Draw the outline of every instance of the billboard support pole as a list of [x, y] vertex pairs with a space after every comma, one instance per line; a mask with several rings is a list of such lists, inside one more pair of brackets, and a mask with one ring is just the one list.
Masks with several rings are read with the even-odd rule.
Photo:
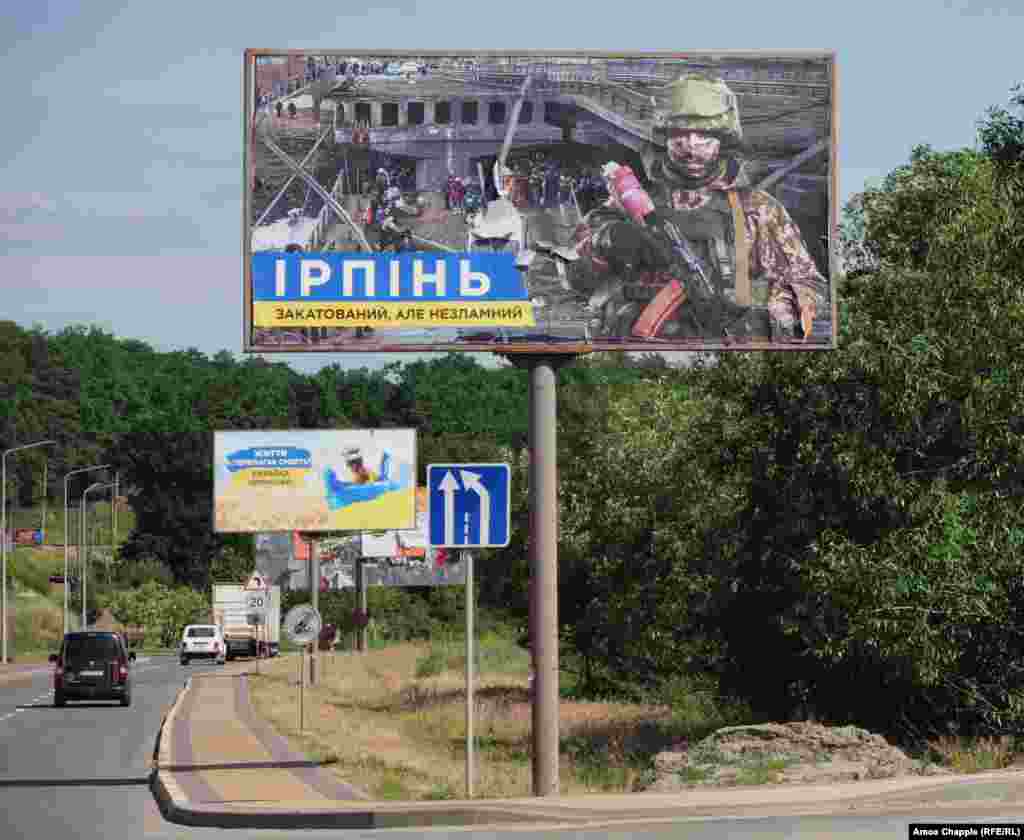
[[574, 360], [576, 355], [509, 354], [505, 357], [518, 367], [526, 367], [530, 371], [529, 414], [529, 458], [530, 554], [529, 640], [534, 674], [532, 708], [533, 796], [555, 796], [559, 794], [559, 691], [557, 555], [558, 541], [557, 442], [557, 372], [559, 367]]

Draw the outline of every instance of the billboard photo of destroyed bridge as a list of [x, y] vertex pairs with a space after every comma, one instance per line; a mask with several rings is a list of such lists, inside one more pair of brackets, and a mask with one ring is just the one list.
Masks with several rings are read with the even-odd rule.
[[608, 53], [320, 52], [249, 50], [245, 54], [244, 350], [252, 352], [415, 352], [456, 350], [549, 353], [831, 349], [835, 346], [837, 83], [834, 54], [825, 52]]

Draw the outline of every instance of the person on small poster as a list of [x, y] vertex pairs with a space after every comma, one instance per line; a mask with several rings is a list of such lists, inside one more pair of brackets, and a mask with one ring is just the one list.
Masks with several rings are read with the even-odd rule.
[[340, 477], [334, 468], [329, 467], [325, 470], [324, 477], [327, 503], [330, 509], [334, 510], [359, 502], [370, 501], [389, 492], [400, 489], [406, 485], [400, 482], [392, 480], [391, 473], [392, 456], [389, 452], [383, 451], [378, 470], [372, 470], [366, 466], [362, 451], [357, 447], [349, 447], [342, 454], [348, 474], [347, 480]]

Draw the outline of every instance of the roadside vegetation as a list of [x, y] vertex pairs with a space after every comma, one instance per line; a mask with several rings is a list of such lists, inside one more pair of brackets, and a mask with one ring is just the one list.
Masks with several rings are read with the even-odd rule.
[[[318, 653], [318, 684], [304, 687], [304, 727], [299, 729], [299, 657], [289, 650], [278, 659], [262, 663], [259, 674], [248, 677], [255, 710], [312, 760], [324, 762], [341, 780], [354, 785], [375, 799], [418, 800], [462, 798], [465, 794], [465, 640], [441, 632], [436, 640], [387, 644], [380, 642], [363, 655], [346, 650]], [[655, 780], [654, 758], [659, 752], [689, 747], [720, 728], [751, 722], [751, 709], [719, 700], [704, 685], [676, 683], [670, 691], [640, 702], [575, 698], [575, 674], [563, 671], [560, 678], [560, 790], [562, 794], [641, 791]], [[474, 795], [482, 799], [532, 796], [532, 736], [528, 653], [506, 634], [488, 632], [477, 641], [474, 699], [475, 765]], [[939, 738], [915, 753], [920, 765], [936, 764], [961, 774], [1009, 767], [1022, 752], [1012, 738]], [[735, 785], [779, 784], [782, 772], [797, 760], [789, 755], [759, 756], [736, 763], [707, 749], [690, 753], [692, 764], [681, 771], [685, 783], [698, 784], [708, 780], [716, 766], [736, 768]]]
[[[330, 755], [335, 761], [332, 771], [376, 798], [406, 800], [460, 798], [465, 793], [465, 647], [463, 638], [450, 636], [432, 641], [396, 643], [361, 654], [348, 652], [320, 654], [320, 679], [315, 687], [306, 686], [304, 731], [298, 731], [298, 657], [291, 654], [261, 665], [260, 675], [249, 678], [256, 711], [312, 757]], [[661, 703], [600, 702], [564, 697], [561, 706], [561, 792], [634, 791], [651, 779], [653, 755], [681, 739], [701, 737], [734, 718], [707, 705], [697, 717], [692, 704], [679, 710]], [[494, 798], [532, 795], [531, 711], [529, 685], [529, 654], [507, 635], [491, 632], [482, 635], [476, 648], [475, 737], [478, 774], [474, 795]], [[572, 694], [572, 675], [563, 673], [564, 694]]]

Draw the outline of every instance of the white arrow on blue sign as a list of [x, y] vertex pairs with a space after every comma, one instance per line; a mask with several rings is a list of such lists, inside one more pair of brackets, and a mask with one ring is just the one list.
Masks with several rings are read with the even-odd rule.
[[427, 467], [428, 508], [428, 540], [431, 547], [467, 548], [472, 547], [506, 547], [510, 540], [510, 467], [506, 464], [432, 464]]

